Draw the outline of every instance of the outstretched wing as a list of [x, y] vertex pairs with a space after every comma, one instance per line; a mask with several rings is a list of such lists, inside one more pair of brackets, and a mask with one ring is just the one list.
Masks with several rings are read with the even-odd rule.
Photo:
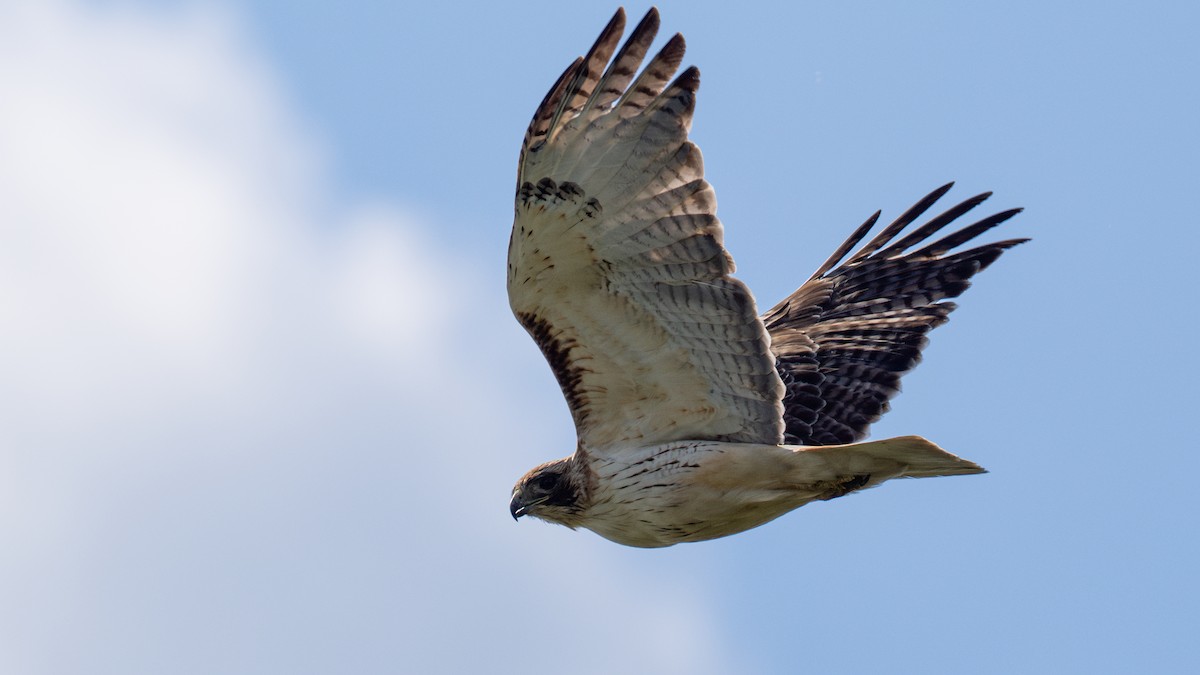
[[878, 211], [856, 231], [802, 287], [763, 316], [787, 391], [785, 398], [785, 442], [806, 445], [846, 444], [866, 438], [869, 426], [889, 410], [889, 400], [899, 392], [899, 378], [918, 364], [930, 330], [946, 322], [956, 304], [943, 301], [965, 292], [973, 276], [996, 260], [1005, 250], [1027, 239], [1004, 240], [951, 254], [947, 253], [1020, 212], [1014, 209], [995, 214], [915, 250], [916, 246], [991, 196], [989, 192], [963, 201], [891, 244], [897, 235], [926, 211], [953, 186], [949, 183], [923, 198], [848, 259], [843, 260], [877, 222]]
[[619, 9], [590, 51], [564, 72], [537, 110], [525, 137], [519, 165], [515, 220], [508, 257], [508, 291], [512, 310], [545, 354], [569, 403], [582, 446], [594, 450], [686, 439], [705, 439], [776, 444], [782, 440], [782, 386], [753, 298], [743, 284], [729, 276], [734, 264], [722, 244], [723, 229], [715, 214], [714, 191], [704, 179], [700, 150], [687, 139], [699, 81], [698, 70], [690, 67], [668, 84], [683, 58], [685, 41], [677, 33], [634, 79], [660, 23], [656, 9], [651, 9], [604, 71], [623, 31], [625, 16]]

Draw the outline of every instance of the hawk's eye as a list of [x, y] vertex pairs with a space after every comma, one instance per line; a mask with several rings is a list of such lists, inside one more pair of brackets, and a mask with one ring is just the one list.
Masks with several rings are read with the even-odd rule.
[[542, 490], [547, 491], [551, 491], [556, 485], [558, 481], [558, 476], [554, 474], [547, 474], [539, 477], [536, 482], [537, 486]]

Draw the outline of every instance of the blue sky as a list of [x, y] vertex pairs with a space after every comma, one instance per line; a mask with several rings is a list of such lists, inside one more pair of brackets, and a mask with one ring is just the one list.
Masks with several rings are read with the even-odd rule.
[[918, 433], [991, 469], [985, 476], [903, 482], [802, 510], [735, 538], [652, 551], [622, 548], [587, 533], [511, 519], [505, 509], [512, 482], [530, 467], [574, 448], [572, 424], [547, 366], [505, 307], [503, 269], [518, 144], [532, 110], [563, 67], [587, 48], [616, 6], [602, 3], [210, 3], [45, 1], [0, 3], [0, 553], [0, 672], [26, 674], [432, 672], [878, 673], [1189, 672], [1200, 655], [1196, 475], [1192, 278], [1196, 245], [1198, 12], [1191, 3], [746, 3], [662, 2], [663, 36], [683, 31], [703, 80], [695, 128], [740, 275], [767, 306], [793, 289], [870, 212], [893, 216], [943, 181], [958, 180], [952, 198], [994, 189], [988, 208], [1027, 207], [996, 236], [1033, 236], [978, 278], [873, 437]]

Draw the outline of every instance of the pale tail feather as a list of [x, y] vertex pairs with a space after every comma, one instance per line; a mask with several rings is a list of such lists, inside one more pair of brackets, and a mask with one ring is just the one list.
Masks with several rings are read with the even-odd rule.
[[915, 478], [986, 473], [981, 466], [947, 452], [928, 440], [918, 436], [905, 436], [888, 439], [839, 445], [805, 447], [796, 451], [796, 457], [805, 466], [803, 470], [806, 475], [819, 480], [847, 481], [860, 476], [862, 482], [848, 490], [870, 487], [892, 478], [903, 477]]

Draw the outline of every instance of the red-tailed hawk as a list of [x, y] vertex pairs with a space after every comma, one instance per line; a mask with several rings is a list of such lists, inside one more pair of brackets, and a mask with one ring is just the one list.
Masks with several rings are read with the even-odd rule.
[[541, 103], [526, 133], [519, 161], [514, 225], [509, 248], [507, 282], [512, 310], [543, 351], [569, 404], [579, 442], [573, 455], [537, 467], [520, 479], [512, 493], [510, 512], [591, 531], [630, 547], [658, 547], [725, 536], [763, 524], [810, 501], [831, 499], [899, 477], [932, 477], [985, 471], [917, 436], [859, 443], [899, 389], [899, 377], [917, 364], [929, 330], [944, 323], [970, 278], [1024, 238], [950, 252], [1019, 212], [1019, 208], [998, 213], [930, 242], [932, 236], [989, 197], [988, 193], [968, 199], [900, 236], [950, 188], [950, 184], [930, 193], [851, 255], [879, 217], [872, 216], [794, 293], [760, 317], [746, 285], [730, 276], [734, 263], [724, 247], [712, 187], [704, 180], [701, 152], [687, 139], [700, 77], [692, 66], [671, 81], [684, 56], [684, 38], [677, 33], [638, 74], [660, 22], [652, 8], [613, 57], [626, 20], [619, 9], [586, 56], [571, 63]]

